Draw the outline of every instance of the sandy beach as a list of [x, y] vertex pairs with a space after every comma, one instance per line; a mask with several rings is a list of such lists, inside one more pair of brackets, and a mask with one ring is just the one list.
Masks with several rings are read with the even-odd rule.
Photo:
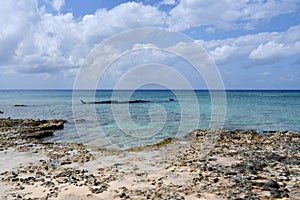
[[55, 130], [63, 128], [64, 120], [47, 120], [13, 119], [0, 119], [0, 179], [0, 199], [125, 199], [300, 199], [300, 133], [285, 131], [262, 132], [258, 133], [253, 130], [196, 130], [188, 134], [182, 139], [168, 138], [156, 144], [124, 150], [110, 149], [85, 145], [76, 143], [43, 143], [39, 139], [53, 134]]

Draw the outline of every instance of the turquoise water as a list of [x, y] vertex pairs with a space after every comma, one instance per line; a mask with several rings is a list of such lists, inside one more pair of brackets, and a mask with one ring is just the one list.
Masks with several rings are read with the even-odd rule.
[[[127, 105], [115, 105], [114, 110], [121, 118], [116, 125], [116, 120], [112, 113], [112, 109], [111, 105], [93, 104], [81, 104], [80, 99], [87, 101], [97, 101], [110, 100], [112, 95], [112, 91], [97, 91], [94, 99], [93, 93], [86, 91], [82, 91], [78, 92], [72, 106], [72, 91], [19, 91], [15, 90], [13, 91], [0, 91], [0, 111], [4, 112], [0, 117], [47, 119], [60, 118], [68, 120], [64, 130], [56, 132], [54, 136], [45, 140], [50, 141], [74, 141], [94, 145], [106, 147], [114, 146], [120, 148], [125, 148], [152, 143], [167, 137], [181, 136], [188, 132], [198, 128], [205, 129], [214, 127], [210, 122], [216, 120], [211, 118], [212, 110], [212, 101], [208, 91], [195, 91], [196, 97], [198, 101], [196, 104], [193, 100], [193, 91], [181, 91], [143, 90], [135, 91], [131, 97], [131, 100], [138, 99], [149, 100], [151, 103], [131, 104], [129, 106], [130, 117], [123, 114]], [[300, 91], [226, 91], [226, 116], [224, 120], [224, 129], [254, 129], [260, 131], [283, 130], [300, 131]], [[120, 101], [127, 100], [124, 96], [129, 92], [124, 90], [113, 98]], [[152, 110], [152, 116], [155, 123], [151, 126], [151, 117], [148, 110], [159, 104], [158, 110]], [[198, 117], [199, 121], [198, 125], [194, 124], [196, 117], [192, 115], [199, 109]], [[15, 104], [24, 104], [28, 107], [14, 107]], [[187, 106], [183, 106], [181, 101], [185, 101]], [[192, 114], [182, 114], [183, 108], [186, 113]], [[169, 98], [174, 98], [174, 101], [169, 101]], [[77, 109], [75, 116], [73, 108]], [[182, 122], [184, 117], [184, 125]], [[120, 130], [120, 126], [124, 128]]]

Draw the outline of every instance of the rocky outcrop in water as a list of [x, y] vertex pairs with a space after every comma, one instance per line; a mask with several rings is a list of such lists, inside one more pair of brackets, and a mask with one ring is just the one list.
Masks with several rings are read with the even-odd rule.
[[43, 120], [23, 119], [19, 119], [3, 118], [1, 119], [0, 120], [0, 132], [6, 132], [8, 137], [13, 133], [13, 137], [26, 138], [35, 138], [40, 139], [45, 137], [52, 136], [55, 130], [64, 129], [64, 124], [68, 121], [60, 119], [50, 120]]
[[27, 105], [21, 104], [15, 104], [14, 107], [27, 107]]

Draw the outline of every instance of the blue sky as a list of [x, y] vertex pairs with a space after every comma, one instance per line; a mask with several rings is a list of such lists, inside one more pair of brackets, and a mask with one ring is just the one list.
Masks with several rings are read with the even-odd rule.
[[[167, 28], [185, 34], [203, 47], [214, 61], [223, 79], [226, 89], [300, 89], [300, 0], [247, 0], [233, 1], [221, 0], [217, 1], [199, 0], [156, 0], [132, 1], [118, 0], [114, 1], [98, 0], [22, 0], [11, 1], [0, 0], [0, 89], [72, 89], [76, 75], [86, 57], [98, 44], [115, 34], [135, 28], [152, 27], [158, 27]], [[194, 75], [186, 73], [188, 79]], [[194, 88], [202, 87], [195, 83]]]

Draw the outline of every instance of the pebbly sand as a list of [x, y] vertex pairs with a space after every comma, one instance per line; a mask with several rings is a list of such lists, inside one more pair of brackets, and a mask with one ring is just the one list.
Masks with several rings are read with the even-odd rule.
[[83, 145], [75, 143], [44, 143], [38, 140], [46, 136], [51, 136], [55, 130], [63, 128], [64, 120], [42, 120], [0, 119], [0, 199], [115, 199], [271, 199], [300, 199], [300, 132], [276, 131], [262, 135], [252, 130], [196, 130], [191, 133], [187, 134], [186, 138], [180, 140], [171, 138], [162, 141], [156, 144], [125, 150], [108, 149]]

